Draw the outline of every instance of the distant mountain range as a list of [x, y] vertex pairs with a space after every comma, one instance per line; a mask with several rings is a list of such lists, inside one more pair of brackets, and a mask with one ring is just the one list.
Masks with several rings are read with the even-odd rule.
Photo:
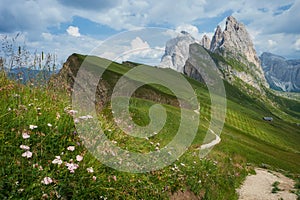
[[18, 80], [22, 83], [25, 84], [29, 82], [29, 81], [38, 82], [46, 82], [50, 79], [51, 75], [57, 73], [58, 71], [59, 70], [54, 71], [42, 70], [31, 69], [24, 67], [20, 67], [22, 68], [14, 68], [10, 70], [6, 68], [5, 70], [7, 74], [11, 79]]
[[[205, 34], [201, 40], [194, 39], [188, 32], [183, 31], [176, 37], [166, 42], [165, 53], [161, 59], [159, 67], [166, 68], [170, 68], [178, 72], [186, 74], [190, 77], [203, 82], [203, 71], [199, 74], [199, 66], [195, 66], [191, 60], [195, 59], [195, 52], [197, 52], [197, 57], [201, 58], [204, 63], [213, 60], [219, 69], [221, 78], [231, 83], [247, 90], [250, 86], [263, 93], [264, 89], [269, 87], [276, 90], [287, 92], [300, 92], [300, 60], [289, 60], [277, 55], [269, 53], [264, 53], [258, 57], [250, 36], [244, 24], [240, 23], [234, 17], [229, 16], [226, 21], [226, 25], [224, 31], [218, 25], [212, 39]], [[20, 80], [22, 83], [26, 83], [31, 79], [48, 80], [53, 73], [59, 72], [57, 71], [50, 72], [46, 70], [31, 70], [24, 68], [15, 68], [9, 71], [7, 70], [9, 77]], [[209, 59], [206, 54], [210, 55]]]
[[[268, 86], [258, 57], [254, 48], [251, 38], [244, 25], [231, 16], [229, 16], [226, 21], [226, 25], [223, 31], [220, 26], [217, 27], [212, 39], [205, 35], [203, 37], [200, 42], [194, 38], [187, 32], [182, 32], [178, 37], [174, 38], [167, 42], [164, 54], [161, 61], [160, 67], [171, 68], [177, 71], [185, 74], [199, 81], [203, 81], [203, 72], [199, 73], [197, 69], [195, 69], [200, 67], [193, 65], [190, 61], [195, 59], [195, 55], [202, 58], [202, 62], [204, 63], [212, 59], [220, 70], [220, 76], [224, 79], [236, 85], [246, 88], [250, 85], [260, 91], [262, 91], [264, 87]], [[208, 53], [211, 57], [206, 57]]]
[[265, 76], [271, 88], [277, 90], [288, 92], [300, 92], [300, 59], [294, 60], [289, 60], [285, 58], [275, 54], [269, 53], [264, 52], [260, 57], [261, 62], [263, 70], [264, 70]]
[[[185, 74], [199, 81], [203, 81], [203, 71], [201, 75], [195, 68], [200, 66], [194, 66], [188, 61], [192, 59], [195, 50], [198, 52], [197, 57], [203, 57], [203, 62], [213, 59], [220, 70], [222, 78], [247, 90], [248, 85], [255, 88], [261, 92], [270, 86], [270, 88], [277, 90], [289, 92], [300, 92], [300, 60], [288, 60], [282, 57], [269, 53], [264, 53], [259, 57], [258, 57], [250, 36], [245, 26], [230, 15], [226, 21], [226, 25], [224, 31], [218, 25], [212, 38], [210, 38], [205, 34], [200, 41], [192, 37], [189, 33], [182, 31], [177, 37], [170, 40], [166, 43], [165, 53], [161, 60], [160, 67], [172, 69]], [[205, 53], [209, 53], [212, 58], [205, 58]], [[191, 44], [194, 47], [191, 49]]]

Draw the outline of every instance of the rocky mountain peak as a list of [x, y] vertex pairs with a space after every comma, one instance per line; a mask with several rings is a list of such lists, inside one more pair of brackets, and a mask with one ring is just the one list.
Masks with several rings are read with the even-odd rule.
[[230, 28], [234, 28], [237, 32], [239, 29], [240, 22], [239, 24], [236, 19], [232, 16], [228, 16], [230, 17], [227, 17], [225, 31], [229, 30], [227, 29]]
[[[267, 86], [265, 76], [264, 78], [264, 73], [262, 69], [260, 61], [257, 55], [251, 38], [244, 24], [237, 21], [233, 16], [229, 16], [226, 20], [226, 25], [224, 31], [222, 31], [220, 26], [218, 26], [213, 37], [211, 44], [210, 51], [220, 54], [225, 57], [232, 58], [248, 66], [248, 70], [252, 71], [254, 77], [265, 86]], [[260, 86], [256, 85], [255, 87], [257, 88]]]
[[179, 72], [184, 73], [200, 81], [200, 79], [191, 66], [186, 64], [190, 54], [190, 45], [196, 43], [200, 46], [224, 57], [226, 61], [224, 62], [220, 61], [218, 64], [221, 71], [226, 72], [226, 76], [224, 77], [231, 81], [235, 77], [256, 88], [261, 91], [261, 85], [268, 87], [258, 56], [256, 54], [252, 40], [244, 24], [240, 23], [233, 16], [229, 16], [226, 21], [226, 26], [224, 30], [218, 25], [211, 41], [205, 34], [199, 42], [188, 33], [184, 31], [177, 37], [172, 39], [167, 42], [164, 55], [161, 61], [160, 67], [169, 68], [173, 69]]
[[200, 46], [201, 44], [204, 48], [209, 49], [210, 49], [211, 40], [210, 39], [207, 35], [204, 35], [201, 40], [200, 42]]
[[[219, 51], [224, 52], [225, 50], [225, 56], [229, 51], [236, 58], [238, 58], [241, 62], [245, 63], [246, 61], [251, 62], [260, 69], [260, 62], [255, 50], [254, 47], [252, 40], [244, 24], [241, 23], [237, 21], [234, 17], [230, 16], [229, 16], [226, 21], [226, 25], [225, 29], [221, 35], [220, 33], [220, 28], [216, 30], [216, 31], [215, 35], [219, 36], [220, 34], [222, 38], [223, 39], [218, 39], [222, 41], [216, 44], [212, 43], [211, 50], [214, 51]], [[242, 58], [245, 56], [246, 60]]]
[[166, 43], [165, 52], [161, 60], [159, 67], [168, 68], [170, 68], [182, 73], [183, 73], [183, 68], [187, 59], [188, 59], [189, 53], [189, 45], [193, 43], [200, 43], [196, 39], [192, 37], [189, 33], [185, 31], [181, 31], [181, 32], [177, 37], [170, 40]]

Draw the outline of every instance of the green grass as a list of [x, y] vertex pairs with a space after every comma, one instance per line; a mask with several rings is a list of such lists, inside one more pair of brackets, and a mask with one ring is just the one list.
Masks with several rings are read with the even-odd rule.
[[273, 187], [271, 192], [274, 193], [278, 193], [276, 192], [280, 191], [282, 190], [278, 188], [278, 187], [280, 183], [277, 181], [275, 181], [272, 185]]
[[[160, 170], [146, 173], [134, 174], [115, 170], [106, 166], [97, 160], [83, 145], [76, 131], [72, 117], [67, 113], [70, 109], [70, 97], [66, 91], [45, 87], [23, 86], [7, 79], [2, 73], [0, 79], [0, 139], [1, 143], [0, 156], [0, 199], [39, 199], [48, 197], [52, 199], [106, 199], [168, 199], [172, 193], [182, 190], [189, 190], [204, 199], [238, 199], [235, 190], [249, 173], [253, 173], [253, 167], [264, 164], [275, 170], [283, 170], [292, 177], [297, 177], [300, 173], [300, 148], [298, 144], [300, 140], [300, 129], [293, 123], [299, 119], [298, 102], [279, 98], [276, 106], [269, 105], [242, 92], [237, 88], [225, 82], [227, 97], [227, 115], [221, 137], [221, 141], [205, 159], [198, 159], [199, 149], [209, 126], [210, 116], [210, 100], [208, 91], [204, 85], [186, 77], [195, 90], [201, 105], [199, 129], [193, 142], [185, 154], [172, 164]], [[145, 125], [149, 123], [149, 108], [164, 97], [163, 105], [167, 112], [167, 121], [160, 133], [146, 140], [129, 136], [119, 129], [113, 119], [110, 104], [105, 104], [98, 116], [105, 134], [111, 140], [116, 141], [119, 147], [136, 152], [143, 153], [155, 150], [157, 142], [162, 147], [169, 143], [177, 131], [179, 124], [181, 111], [176, 104], [176, 100], [173, 93], [167, 88], [153, 84], [140, 87], [130, 102], [130, 112], [132, 119], [136, 124]], [[120, 77], [133, 67], [112, 63], [102, 77], [112, 89]], [[56, 156], [61, 156], [63, 162], [75, 163], [80, 166], [71, 174], [64, 163], [60, 165], [52, 163]], [[32, 153], [32, 158], [21, 157], [25, 150], [20, 149], [21, 144], [29, 146]], [[46, 177], [51, 177], [53, 182], [47, 186], [41, 182]], [[262, 120], [263, 116], [272, 116], [275, 120], [270, 123]], [[31, 137], [24, 140], [21, 134], [26, 131]], [[78, 154], [84, 157], [80, 162], [75, 159]], [[74, 151], [67, 151], [68, 146], [76, 146]], [[95, 58], [92, 62], [106, 62], [102, 59]], [[29, 125], [37, 125], [36, 129], [30, 130]], [[93, 167], [93, 174], [87, 171], [88, 167]], [[76, 55], [81, 62], [85, 57], [80, 55]], [[167, 99], [172, 105], [167, 105]], [[290, 112], [295, 114], [281, 114]], [[283, 108], [278, 112], [278, 107]]]

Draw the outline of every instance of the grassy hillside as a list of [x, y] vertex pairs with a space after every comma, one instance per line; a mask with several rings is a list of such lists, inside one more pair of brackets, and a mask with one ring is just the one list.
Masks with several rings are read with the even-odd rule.
[[[199, 149], [209, 125], [210, 117], [210, 100], [208, 90], [203, 84], [188, 78], [187, 79], [195, 90], [201, 104], [199, 129], [193, 142], [184, 155], [171, 165], [160, 170], [146, 173], [134, 174], [115, 170], [104, 165], [91, 155], [83, 145], [76, 131], [72, 116], [70, 97], [67, 91], [45, 86], [41, 87], [25, 86], [9, 80], [1, 72], [0, 79], [0, 139], [1, 143], [0, 156], [0, 199], [39, 199], [43, 198], [58, 199], [167, 199], [178, 191], [186, 191], [204, 199], [238, 199], [235, 190], [249, 173], [253, 173], [253, 167], [261, 166], [280, 171], [294, 178], [299, 180], [300, 168], [300, 129], [295, 122], [300, 121], [300, 102], [294, 101], [269, 95], [270, 101], [274, 101], [274, 105], [249, 96], [233, 86], [225, 82], [227, 97], [227, 113], [225, 125], [221, 137], [221, 143], [215, 146], [207, 157], [199, 159]], [[105, 133], [108, 138], [122, 148], [141, 153], [152, 151], [163, 148], [173, 137], [178, 128], [181, 112], [174, 94], [167, 88], [154, 84], [150, 84], [139, 88], [131, 99], [130, 104], [130, 112], [134, 122], [141, 125], [149, 124], [148, 109], [157, 102], [162, 102], [167, 111], [167, 121], [161, 132], [147, 140], [128, 136], [118, 128], [113, 119], [110, 102], [104, 103], [98, 116]], [[112, 63], [102, 78], [110, 92], [120, 77], [135, 66], [126, 64]], [[72, 55], [77, 58], [79, 66], [85, 57], [80, 55]], [[97, 67], [104, 59], [96, 58], [92, 60]], [[272, 122], [266, 122], [261, 119], [266, 116], [274, 117]], [[176, 73], [167, 69], [162, 69], [171, 73]], [[25, 147], [20, 145], [29, 146], [29, 151]]]

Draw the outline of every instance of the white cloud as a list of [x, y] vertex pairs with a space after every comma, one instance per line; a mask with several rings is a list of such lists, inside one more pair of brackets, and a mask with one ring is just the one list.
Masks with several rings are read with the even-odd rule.
[[136, 37], [135, 39], [131, 41], [131, 49], [143, 49], [147, 48], [146, 49], [150, 48], [148, 43], [147, 42], [142, 40], [140, 37]]
[[189, 33], [196, 39], [200, 40], [202, 35], [200, 35], [198, 28], [196, 26], [189, 24], [185, 24], [177, 26], [176, 30], [175, 31], [179, 33], [182, 31], [185, 31]]
[[277, 47], [277, 42], [271, 39], [269, 39], [268, 42], [268, 46], [271, 48], [275, 47], [276, 45]]
[[[31, 0], [22, 1], [22, 3], [17, 0], [0, 0], [0, 31], [6, 33], [12, 33], [16, 31], [23, 32], [28, 32], [32, 33], [28, 36], [36, 37], [36, 32], [45, 31], [48, 26], [59, 26], [60, 23], [68, 21], [73, 17], [63, 11], [58, 1], [48, 0], [39, 1]], [[31, 34], [35, 33], [35, 35]]]
[[[105, 25], [118, 30], [130, 30], [138, 27], [149, 26], [172, 27], [178, 29], [184, 29], [192, 34], [196, 39], [201, 39], [203, 32], [200, 26], [203, 21], [212, 22], [210, 26], [216, 26], [219, 22], [215, 20], [218, 19], [226, 13], [234, 15], [238, 21], [242, 21], [247, 27], [254, 41], [255, 46], [259, 52], [266, 51], [271, 51], [275, 53], [280, 53], [294, 57], [300, 57], [298, 43], [300, 28], [298, 25], [300, 18], [300, 1], [296, 0], [275, 0], [277, 1], [263, 0], [241, 1], [229, 0], [225, 2], [221, 0], [208, 1], [204, 0], [195, 0], [187, 2], [184, 0], [179, 0], [175, 2], [171, 0], [158, 1], [154, 2], [150, 0], [125, 0], [111, 1], [105, 0], [87, 4], [86, 2], [66, 0], [61, 1], [57, 0], [45, 0], [41, 1], [27, 0], [20, 4], [18, 0], [0, 0], [0, 33], [12, 33], [19, 31], [26, 33], [26, 36], [33, 48], [48, 48], [48, 53], [56, 49], [50, 49], [51, 47], [62, 48], [57, 41], [61, 41], [74, 51], [81, 51], [86, 45], [86, 41], [82, 40], [85, 44], [77, 46], [77, 50], [73, 44], [66, 44], [66, 40], [78, 44], [81, 40], [75, 40], [82, 37], [88, 41], [96, 41], [95, 39], [81, 35], [78, 28], [75, 23], [73, 27], [66, 30], [68, 34], [52, 35], [48, 33], [51, 27], [58, 27], [63, 23], [71, 22], [74, 16], [83, 17], [100, 24]], [[288, 9], [282, 9], [282, 7], [289, 5], [293, 5]], [[220, 19], [220, 24], [224, 25], [224, 20]], [[269, 41], [277, 41], [277, 45]], [[162, 43], [155, 46], [161, 46], [165, 44]]]
[[66, 30], [69, 35], [75, 37], [80, 37], [81, 35], [79, 32], [79, 28], [74, 26], [69, 26]]
[[53, 39], [53, 35], [49, 33], [42, 33], [42, 37], [46, 40], [52, 41]]
[[117, 62], [130, 61], [151, 65], [158, 65], [162, 56], [164, 53], [164, 47], [160, 47], [156, 46], [155, 47], [149, 46], [149, 42], [153, 43], [151, 40], [148, 42], [142, 39], [141, 37], [137, 36], [130, 40], [127, 36], [125, 32], [124, 35], [120, 35], [115, 38], [111, 41], [106, 41], [99, 46], [99, 50], [96, 49], [94, 54], [98, 55], [101, 57], [109, 59]]
[[140, 37], [137, 37], [130, 42], [131, 46], [129, 47], [124, 47], [124, 53], [115, 60], [118, 62], [127, 61], [131, 61], [144, 64], [153, 65], [158, 65], [160, 60], [164, 53], [164, 47], [150, 47], [150, 46], [147, 41], [143, 41]]
[[294, 45], [295, 49], [298, 51], [300, 51], [300, 38], [298, 39], [297, 39]]

